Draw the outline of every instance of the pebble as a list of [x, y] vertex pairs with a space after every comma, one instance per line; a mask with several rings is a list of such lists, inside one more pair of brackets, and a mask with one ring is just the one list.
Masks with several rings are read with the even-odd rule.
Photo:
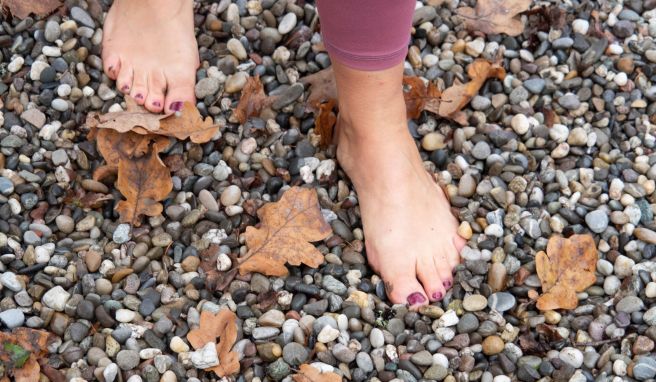
[[10, 309], [0, 312], [0, 322], [9, 329], [17, 328], [23, 325], [25, 321], [25, 317], [23, 313], [20, 309]]

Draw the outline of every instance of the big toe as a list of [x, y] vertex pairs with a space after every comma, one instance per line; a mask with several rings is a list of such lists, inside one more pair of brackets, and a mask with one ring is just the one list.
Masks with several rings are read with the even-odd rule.
[[166, 75], [167, 83], [167, 92], [164, 107], [165, 113], [170, 113], [181, 110], [184, 102], [190, 102], [194, 105], [196, 100], [194, 90], [195, 81], [193, 72], [191, 75], [187, 74], [183, 75]]
[[429, 301], [422, 286], [418, 281], [414, 274], [400, 274], [391, 271], [391, 275], [383, 275], [384, 280], [388, 297], [393, 303], [403, 304], [407, 304], [412, 308], [419, 307], [428, 303]]

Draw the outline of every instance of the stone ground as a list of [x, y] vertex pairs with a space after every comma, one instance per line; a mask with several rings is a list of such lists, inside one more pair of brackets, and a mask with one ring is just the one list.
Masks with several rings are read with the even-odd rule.
[[[94, 210], [66, 197], [77, 189], [120, 196], [113, 186], [91, 180], [91, 173], [102, 161], [92, 142], [86, 141], [85, 117], [88, 112], [120, 110], [123, 100], [103, 71], [100, 54], [103, 15], [109, 4], [101, 0], [68, 0], [66, 12], [43, 19], [1, 20], [0, 35], [0, 319], [4, 331], [21, 326], [47, 329], [59, 337], [46, 362], [72, 381], [209, 381], [217, 378], [195, 367], [185, 336], [199, 321], [199, 312], [227, 307], [238, 314], [239, 339], [235, 347], [243, 366], [237, 381], [285, 380], [302, 363], [311, 363], [355, 381], [653, 381], [656, 374], [656, 261], [654, 117], [656, 110], [656, 2], [652, 0], [543, 2], [535, 4], [564, 10], [563, 23], [534, 14], [526, 17], [526, 31], [519, 36], [469, 34], [454, 15], [456, 8], [473, 4], [461, 0], [418, 3], [406, 72], [446, 86], [465, 79], [465, 67], [475, 59], [500, 57], [508, 75], [503, 81], [489, 80], [466, 108], [468, 126], [461, 128], [427, 113], [408, 123], [428, 167], [445, 181], [468, 243], [452, 289], [443, 300], [416, 313], [387, 302], [381, 280], [367, 267], [356, 195], [334, 160], [334, 148], [318, 149], [312, 115], [305, 111], [306, 90], [297, 80], [330, 65], [329, 57], [318, 48], [317, 12], [312, 2], [277, 0], [221, 1], [196, 3], [195, 21], [202, 65], [197, 74], [198, 109], [222, 125], [222, 138], [202, 145], [173, 141], [164, 156], [183, 160], [185, 165], [173, 172], [174, 191], [165, 202], [165, 213], [134, 229], [118, 224], [113, 200]], [[317, 270], [293, 267], [287, 279], [250, 275], [230, 280], [221, 291], [209, 291], [199, 267], [201, 252], [211, 243], [220, 243], [219, 270], [229, 270], [235, 258], [246, 251], [239, 234], [256, 222], [251, 206], [278, 198], [288, 186], [306, 183], [319, 191], [321, 205], [336, 234], [318, 245], [327, 262]], [[579, 306], [571, 311], [538, 311], [528, 294], [541, 291], [533, 259], [553, 235], [592, 234], [599, 252], [595, 284], [578, 294]], [[231, 115], [247, 77], [260, 75], [268, 93], [281, 95], [276, 107], [240, 126]]]

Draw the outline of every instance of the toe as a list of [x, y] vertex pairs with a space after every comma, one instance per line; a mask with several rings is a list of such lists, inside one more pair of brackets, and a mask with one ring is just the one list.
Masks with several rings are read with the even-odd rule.
[[419, 307], [428, 303], [428, 299], [423, 288], [414, 275], [409, 274], [405, 275], [396, 273], [388, 277], [383, 276], [388, 297], [392, 303], [407, 304], [411, 307]]
[[130, 91], [133, 85], [133, 70], [131, 66], [127, 65], [122, 62], [120, 69], [117, 76], [117, 81], [116, 79], [118, 89], [124, 94], [130, 94]]
[[424, 290], [431, 302], [440, 301], [444, 296], [446, 292], [446, 288], [444, 286], [436, 265], [432, 258], [429, 257], [426, 261], [420, 263], [417, 269], [417, 276], [423, 286]]
[[148, 73], [144, 71], [135, 71], [133, 78], [133, 83], [132, 87], [130, 91], [130, 95], [139, 105], [143, 105], [145, 101], [148, 94]]
[[442, 255], [437, 255], [434, 262], [436, 268], [437, 276], [441, 285], [444, 290], [444, 295], [453, 285], [453, 269], [455, 266], [448, 261], [446, 256]]
[[148, 82], [148, 94], [145, 101], [144, 105], [146, 109], [152, 112], [158, 113], [163, 110], [164, 102], [164, 94], [166, 86], [166, 80], [162, 72], [155, 72], [149, 73]]
[[467, 241], [462, 237], [458, 235], [455, 235], [453, 239], [453, 243], [458, 253], [459, 254], [464, 246], [465, 246]]
[[190, 102], [195, 105], [194, 80], [194, 74], [192, 71], [191, 75], [175, 76], [171, 76], [165, 73], [167, 86], [166, 98], [164, 102], [164, 108], [166, 113], [170, 113], [181, 110], [184, 102]]
[[119, 57], [115, 55], [110, 55], [107, 57], [103, 57], [103, 68], [105, 73], [109, 78], [113, 80], [117, 80], [118, 74], [120, 70], [121, 63]]

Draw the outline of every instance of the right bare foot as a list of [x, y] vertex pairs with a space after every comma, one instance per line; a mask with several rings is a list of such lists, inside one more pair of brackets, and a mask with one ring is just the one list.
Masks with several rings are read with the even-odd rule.
[[416, 145], [407, 128], [406, 112], [401, 85], [402, 66], [376, 72], [364, 72], [348, 68], [333, 60], [333, 66], [338, 85], [339, 121], [337, 156], [341, 167], [347, 172], [357, 191], [364, 232], [368, 263], [383, 277], [389, 299], [394, 303], [405, 303], [414, 308], [442, 299], [453, 284], [452, 270], [460, 261], [459, 252], [466, 242], [457, 234], [458, 220], [451, 214], [450, 205], [443, 191], [425, 170]]
[[103, 34], [103, 64], [105, 73], [112, 79], [116, 80], [118, 89], [134, 98], [138, 104], [143, 105], [152, 112], [173, 112], [181, 109], [183, 102], [187, 101], [195, 103], [194, 85], [196, 69], [199, 65], [198, 51], [194, 32], [192, 0], [115, 0], [105, 19]]

